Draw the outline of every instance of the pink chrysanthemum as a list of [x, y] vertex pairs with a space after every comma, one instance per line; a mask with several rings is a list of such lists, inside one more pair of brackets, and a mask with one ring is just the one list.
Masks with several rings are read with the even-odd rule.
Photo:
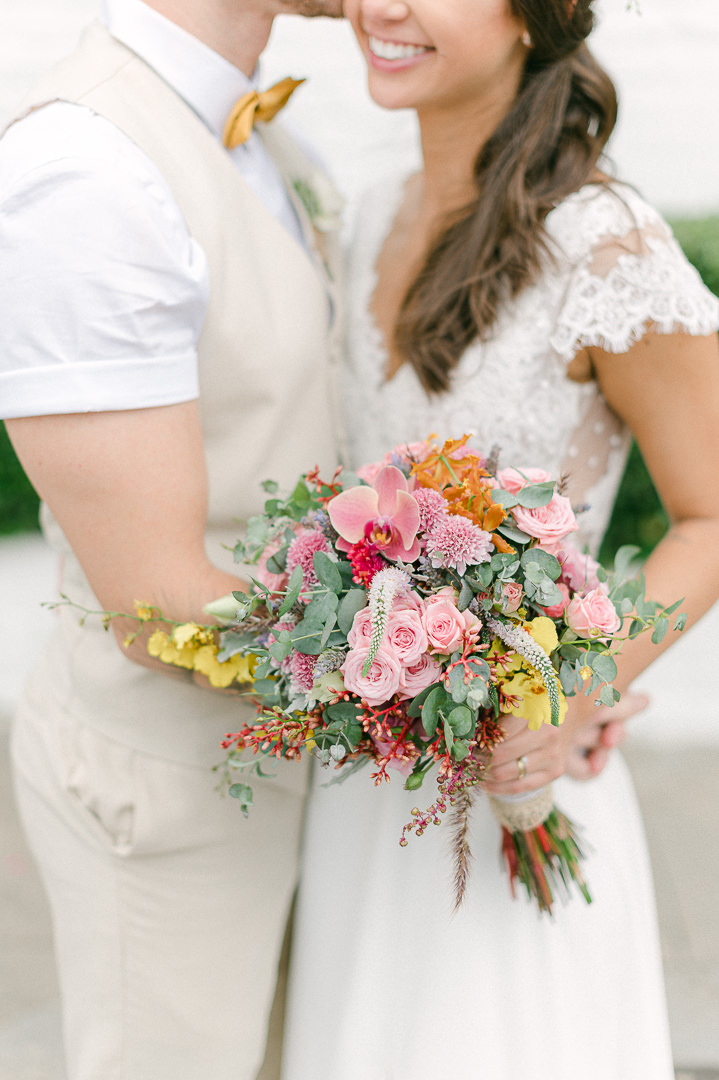
[[448, 502], [440, 492], [430, 488], [419, 487], [412, 493], [419, 507], [420, 515], [420, 532], [431, 532], [447, 514]]
[[491, 534], [481, 529], [467, 518], [457, 515], [445, 515], [432, 530], [426, 541], [426, 552], [435, 568], [453, 568], [461, 575], [465, 573], [467, 566], [488, 561], [491, 556], [493, 545]]
[[326, 539], [322, 533], [315, 529], [303, 529], [295, 538], [290, 545], [287, 556], [286, 566], [287, 572], [291, 573], [295, 566], [300, 565], [302, 570], [304, 588], [309, 589], [316, 587], [319, 583], [314, 571], [313, 562], [313, 555], [318, 551], [329, 552], [329, 546]]
[[314, 671], [317, 657], [303, 654], [295, 650], [290, 657], [290, 667], [292, 682], [295, 688], [309, 694], [312, 689], [314, 681]]

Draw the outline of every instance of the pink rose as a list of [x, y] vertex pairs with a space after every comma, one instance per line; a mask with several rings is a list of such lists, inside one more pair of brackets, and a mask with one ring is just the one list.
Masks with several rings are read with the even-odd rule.
[[371, 485], [380, 470], [383, 466], [383, 462], [375, 462], [360, 466], [355, 471], [356, 475], [362, 480]]
[[428, 640], [429, 648], [438, 653], [449, 654], [461, 647], [467, 624], [455, 604], [448, 597], [437, 594], [428, 599], [423, 621]]
[[290, 575], [285, 572], [278, 574], [273, 573], [267, 570], [267, 563], [270, 558], [279, 551], [283, 544], [278, 541], [274, 541], [267, 546], [263, 552], [254, 568], [251, 572], [254, 578], [273, 592], [281, 592], [286, 586]]
[[404, 666], [415, 664], [428, 649], [428, 638], [419, 613], [415, 610], [406, 609], [402, 610], [393, 609], [389, 616], [385, 638], [383, 644]]
[[346, 689], [363, 699], [370, 705], [379, 705], [389, 700], [398, 690], [400, 685], [401, 665], [395, 657], [381, 646], [365, 677], [362, 672], [369, 652], [368, 648], [351, 649], [341, 669]]
[[519, 528], [531, 536], [535, 537], [544, 543], [560, 540], [567, 534], [578, 528], [575, 516], [568, 498], [555, 493], [549, 503], [545, 506], [532, 509], [516, 506], [512, 508], [511, 512]]
[[561, 565], [561, 581], [565, 582], [573, 592], [585, 593], [590, 590], [600, 588], [604, 590], [604, 586], [600, 584], [597, 574], [599, 564], [592, 556], [582, 553], [570, 544], [563, 546], [555, 553]]
[[416, 611], [422, 617], [426, 608], [426, 601], [416, 592], [412, 589], [408, 589], [406, 593], [397, 598], [394, 603], [393, 610], [397, 611], [406, 610]]
[[568, 587], [565, 583], [560, 581], [557, 586], [562, 595], [563, 599], [555, 604], [542, 609], [547, 616], [551, 618], [558, 618], [562, 615], [570, 600], [570, 592]]
[[477, 642], [482, 626], [482, 622], [477, 616], [466, 608], [461, 614], [465, 624], [465, 632], [464, 637], [467, 642]]
[[517, 494], [523, 487], [546, 482], [552, 479], [551, 475], [544, 470], [536, 468], [528, 468], [520, 470], [513, 468], [505, 468], [497, 472], [497, 480], [501, 488], [513, 494]]
[[400, 692], [402, 696], [412, 698], [425, 688], [439, 681], [442, 670], [441, 664], [425, 652], [416, 663], [403, 667], [400, 679]]
[[506, 613], [516, 612], [521, 604], [523, 593], [523, 589], [521, 585], [515, 582], [506, 582], [502, 588], [502, 610]]
[[371, 618], [369, 607], [365, 607], [355, 614], [352, 625], [347, 637], [348, 643], [351, 649], [362, 648], [369, 648], [372, 631]]
[[599, 638], [614, 634], [618, 631], [621, 625], [621, 621], [611, 600], [599, 587], [590, 591], [584, 596], [575, 595], [566, 608], [564, 614], [565, 622], [580, 638]]

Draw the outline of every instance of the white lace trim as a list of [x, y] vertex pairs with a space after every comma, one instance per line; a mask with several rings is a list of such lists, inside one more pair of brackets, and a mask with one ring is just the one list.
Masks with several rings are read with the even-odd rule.
[[629, 188], [617, 185], [615, 191], [588, 187], [572, 196], [548, 218], [548, 230], [573, 265], [566, 297], [550, 342], [560, 355], [569, 360], [581, 347], [598, 346], [615, 353], [624, 353], [650, 329], [665, 334], [684, 332], [694, 335], [711, 334], [719, 324], [719, 301], [706, 289], [694, 267], [689, 264], [664, 220]]

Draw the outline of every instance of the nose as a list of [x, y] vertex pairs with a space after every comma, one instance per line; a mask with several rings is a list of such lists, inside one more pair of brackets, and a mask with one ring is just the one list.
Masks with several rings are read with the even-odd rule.
[[369, 21], [390, 21], [397, 22], [406, 19], [410, 12], [409, 4], [402, 0], [361, 0], [361, 15]]

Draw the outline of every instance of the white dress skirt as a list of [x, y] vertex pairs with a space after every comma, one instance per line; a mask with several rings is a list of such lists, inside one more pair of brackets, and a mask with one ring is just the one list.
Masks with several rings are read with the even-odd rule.
[[[555, 802], [581, 829], [590, 851], [584, 869], [594, 901], [589, 907], [577, 893], [549, 919], [522, 895], [513, 901], [500, 857], [500, 829], [485, 797], [476, 797], [469, 838], [474, 857], [467, 893], [459, 913], [453, 913], [451, 828], [447, 820], [401, 848], [398, 840], [414, 806], [429, 807], [436, 789], [431, 773], [420, 792], [406, 792], [400, 775], [376, 790], [367, 769], [336, 786], [324, 786], [333, 773], [317, 768], [308, 812], [287, 1017], [283, 1080], [671, 1080], [673, 1075], [652, 882], [642, 824], [629, 774], [618, 752], [600, 777], [584, 784], [564, 777], [555, 784]], [[682, 254], [661, 217], [627, 186], [587, 186], [553, 209], [545, 223], [555, 254], [538, 281], [502, 312], [490, 341], [472, 345], [458, 363], [448, 394], [428, 396], [407, 364], [388, 381], [384, 343], [371, 315], [376, 260], [402, 197], [401, 178], [380, 184], [365, 200], [349, 267], [349, 341], [342, 386], [349, 462], [354, 466], [379, 459], [397, 443], [473, 433], [471, 444], [485, 454], [498, 445], [501, 466], [546, 468], [553, 476], [568, 474], [573, 505], [588, 504], [581, 516], [581, 541], [595, 551], [608, 520], [631, 438], [592, 381], [580, 385], [567, 377], [567, 365], [580, 347], [596, 345], [622, 356], [646, 330], [710, 334], [719, 324], [719, 307]]]

